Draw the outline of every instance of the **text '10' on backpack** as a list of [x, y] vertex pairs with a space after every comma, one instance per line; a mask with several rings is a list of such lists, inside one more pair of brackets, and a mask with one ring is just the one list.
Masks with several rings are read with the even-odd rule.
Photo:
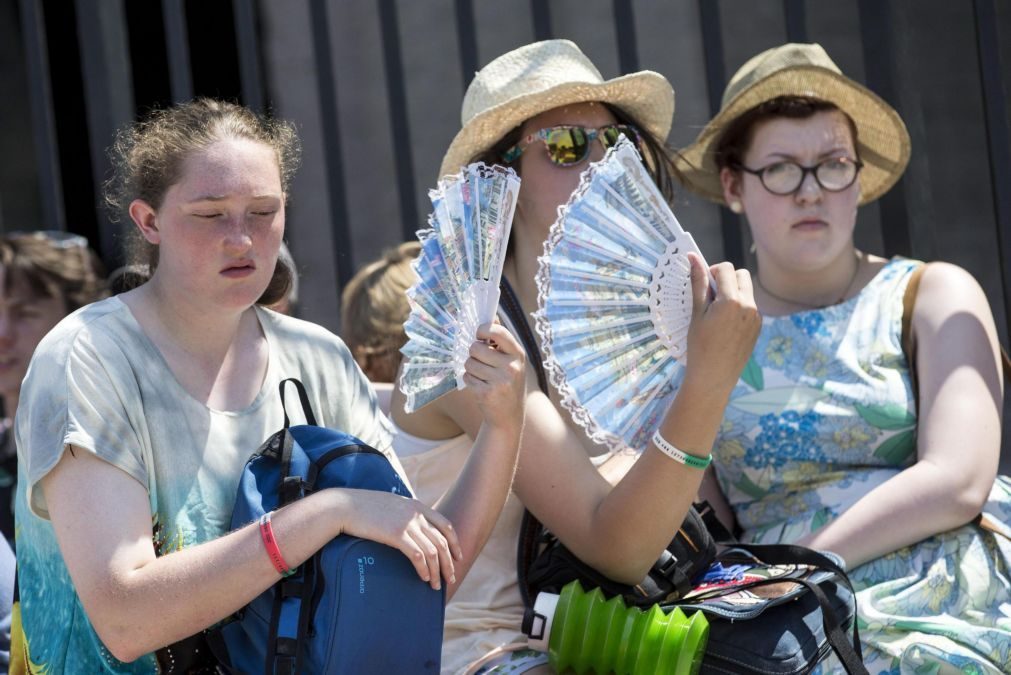
[[[444, 614], [444, 591], [436, 591], [420, 578], [404, 553], [383, 544], [347, 535], [337, 536], [287, 576], [249, 603], [232, 622], [220, 628], [230, 667], [235, 672], [283, 675], [298, 673], [439, 673]], [[280, 382], [282, 407], [286, 383], [292, 383], [297, 390], [307, 425], [290, 426], [286, 409], [283, 428], [265, 441], [246, 463], [239, 485], [230, 528], [242, 528], [265, 514], [325, 488], [373, 489], [408, 497], [413, 496], [384, 454], [346, 433], [318, 426], [303, 384], [294, 378]]]

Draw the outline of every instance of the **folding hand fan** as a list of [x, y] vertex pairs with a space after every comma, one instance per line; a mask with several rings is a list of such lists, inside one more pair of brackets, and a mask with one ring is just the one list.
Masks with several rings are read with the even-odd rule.
[[693, 305], [688, 251], [701, 255], [691, 235], [683, 230], [645, 169], [633, 144], [624, 138], [585, 171], [577, 188], [551, 228], [537, 276], [539, 310], [535, 313], [536, 329], [541, 337], [546, 368], [566, 407], [593, 440], [615, 450], [629, 447], [642, 452], [678, 389], [674, 375], [686, 361], [686, 339]]
[[463, 388], [464, 365], [480, 324], [492, 321], [497, 309], [501, 274], [520, 182], [512, 169], [476, 163], [462, 169], [460, 173], [443, 178], [429, 195], [434, 208], [428, 219], [430, 228], [418, 232], [422, 252], [413, 264], [419, 280], [407, 292], [411, 310], [405, 329], [409, 339], [401, 351], [405, 358], [399, 385], [407, 398], [405, 409], [411, 412], [453, 390]]

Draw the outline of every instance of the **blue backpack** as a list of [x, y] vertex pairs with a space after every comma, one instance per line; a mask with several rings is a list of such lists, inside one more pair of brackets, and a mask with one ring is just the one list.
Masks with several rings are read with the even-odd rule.
[[[343, 534], [329, 542], [288, 577], [282, 579], [247, 605], [235, 620], [219, 629], [232, 671], [276, 675], [302, 673], [439, 673], [444, 617], [444, 591], [436, 591], [422, 581], [405, 555], [393, 547]], [[258, 520], [262, 514], [281, 507], [320, 489], [335, 487], [379, 490], [407, 497], [413, 496], [385, 456], [349, 434], [317, 426], [303, 384], [294, 378], [279, 384], [283, 407], [285, 386], [289, 381], [295, 385], [308, 424], [290, 427], [286, 410], [283, 429], [272, 435], [249, 459], [242, 474], [230, 526], [235, 530]]]

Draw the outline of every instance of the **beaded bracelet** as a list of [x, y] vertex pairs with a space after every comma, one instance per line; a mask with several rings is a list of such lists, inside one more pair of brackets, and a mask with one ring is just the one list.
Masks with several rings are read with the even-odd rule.
[[706, 469], [712, 461], [712, 455], [710, 454], [706, 457], [699, 457], [694, 455], [688, 454], [677, 448], [662, 437], [658, 428], [654, 433], [652, 439], [653, 443], [665, 454], [676, 461], [692, 468], [701, 469]]
[[283, 577], [288, 577], [294, 574], [295, 570], [291, 569], [284, 559], [277, 544], [271, 525], [271, 513], [267, 512], [260, 517], [259, 523], [259, 527], [262, 539], [268, 555], [273, 565], [279, 574]]

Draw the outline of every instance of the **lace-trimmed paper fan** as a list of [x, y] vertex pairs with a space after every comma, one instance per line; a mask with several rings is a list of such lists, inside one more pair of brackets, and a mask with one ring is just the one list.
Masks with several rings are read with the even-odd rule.
[[562, 206], [546, 241], [537, 276], [539, 310], [535, 313], [536, 329], [541, 338], [546, 369], [566, 408], [596, 443], [606, 443], [612, 451], [628, 447], [643, 451], [677, 390], [673, 375], [686, 362], [686, 341], [693, 305], [688, 251], [701, 255], [691, 235], [683, 230], [645, 169], [633, 144], [624, 138], [582, 174], [580, 184], [566, 205]]
[[428, 219], [429, 228], [418, 232], [422, 252], [412, 265], [419, 278], [407, 293], [412, 312], [404, 326], [409, 340], [401, 350], [405, 358], [399, 385], [406, 398], [406, 411], [411, 412], [451, 391], [463, 388], [464, 365], [479, 326], [492, 320], [497, 310], [502, 269], [520, 182], [514, 170], [477, 163], [462, 169], [460, 173], [443, 178], [429, 195], [434, 208]]

